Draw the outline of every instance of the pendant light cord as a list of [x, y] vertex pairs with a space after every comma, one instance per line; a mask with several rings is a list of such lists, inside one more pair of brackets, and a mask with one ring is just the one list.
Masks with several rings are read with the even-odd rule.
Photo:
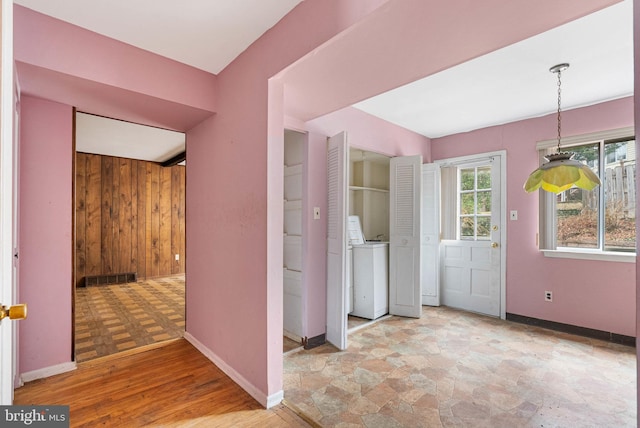
[[558, 68], [557, 73], [557, 77], [558, 81], [557, 85], [558, 89], [557, 114], [557, 129], [558, 133], [557, 138], [557, 150], [560, 154], [561, 138], [561, 76], [562, 70]]

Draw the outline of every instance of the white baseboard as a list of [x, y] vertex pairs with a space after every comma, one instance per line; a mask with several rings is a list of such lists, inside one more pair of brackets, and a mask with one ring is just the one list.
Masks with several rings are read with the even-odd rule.
[[21, 381], [23, 384], [31, 381], [44, 378], [74, 370], [77, 368], [76, 362], [68, 362], [35, 370], [23, 373], [20, 376]]
[[227, 364], [213, 352], [188, 332], [185, 331], [184, 338], [210, 360], [228, 376], [255, 399], [263, 406], [268, 409], [278, 404], [282, 401], [284, 394], [283, 389], [274, 394], [268, 396], [257, 388], [234, 369]]

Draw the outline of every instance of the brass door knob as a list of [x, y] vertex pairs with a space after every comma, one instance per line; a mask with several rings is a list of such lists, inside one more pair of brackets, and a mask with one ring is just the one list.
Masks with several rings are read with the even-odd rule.
[[9, 319], [18, 320], [27, 318], [27, 304], [18, 304], [8, 307], [4, 305], [0, 308], [0, 320], [5, 319], [3, 318], [9, 317]]
[[500, 245], [496, 242], [492, 242], [491, 245], [492, 248], [496, 248]]

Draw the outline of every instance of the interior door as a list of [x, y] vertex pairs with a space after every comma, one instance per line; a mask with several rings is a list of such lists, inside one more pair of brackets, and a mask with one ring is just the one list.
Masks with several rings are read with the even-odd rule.
[[423, 157], [419, 156], [397, 157], [391, 158], [390, 165], [390, 231], [389, 254], [389, 314], [419, 318], [422, 310], [421, 299], [421, 223], [420, 218], [422, 186], [421, 171]]
[[440, 246], [440, 167], [435, 164], [422, 164], [422, 207], [421, 211], [422, 225], [421, 252], [421, 265], [422, 269], [421, 276], [422, 304], [432, 306], [440, 306], [439, 260]]
[[347, 180], [347, 134], [343, 132], [328, 139], [327, 162], [328, 190], [327, 239], [327, 340], [341, 350], [347, 349], [346, 266], [346, 244], [347, 194], [346, 190]]
[[[1, 5], [0, 56], [0, 199], [0, 305], [11, 305], [14, 300], [13, 252], [14, 240], [13, 235], [14, 187], [14, 141], [13, 136], [14, 102], [12, 31], [13, 1], [2, 1]], [[0, 322], [0, 405], [12, 405], [13, 397], [14, 332], [13, 321], [6, 319]]]
[[502, 244], [501, 156], [493, 156], [464, 164], [457, 165], [457, 187], [448, 191], [455, 192], [457, 209], [455, 215], [448, 214], [450, 218], [455, 218], [456, 237], [452, 239], [443, 239], [441, 247], [441, 279], [442, 303], [448, 306], [494, 316], [501, 316], [502, 308], [502, 282], [501, 278]]

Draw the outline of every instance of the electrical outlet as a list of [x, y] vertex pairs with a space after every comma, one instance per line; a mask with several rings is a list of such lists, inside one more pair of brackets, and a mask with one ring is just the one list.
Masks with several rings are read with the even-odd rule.
[[545, 291], [545, 301], [552, 302], [552, 292], [550, 291]]

